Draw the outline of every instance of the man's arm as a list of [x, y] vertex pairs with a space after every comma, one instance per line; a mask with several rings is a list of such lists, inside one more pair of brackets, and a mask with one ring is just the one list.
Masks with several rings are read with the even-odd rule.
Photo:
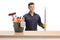
[[42, 24], [41, 19], [39, 15], [38, 21], [38, 25], [42, 27], [43, 29], [44, 27], [43, 26], [43, 22]]

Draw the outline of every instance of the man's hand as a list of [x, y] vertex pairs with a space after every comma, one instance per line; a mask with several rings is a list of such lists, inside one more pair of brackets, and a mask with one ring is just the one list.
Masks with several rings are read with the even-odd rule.
[[43, 24], [43, 27], [46, 28], [47, 24]]

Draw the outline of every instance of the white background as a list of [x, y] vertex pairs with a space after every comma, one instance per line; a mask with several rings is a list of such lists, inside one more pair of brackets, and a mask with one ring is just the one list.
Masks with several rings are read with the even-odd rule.
[[[34, 2], [35, 4], [35, 12], [40, 15], [42, 22], [43, 24], [44, 22], [44, 7], [46, 7], [46, 9], [47, 13], [46, 11], [47, 17], [46, 15], [47, 19], [46, 17], [47, 21], [47, 25], [46, 30], [49, 31], [60, 31], [60, 17], [59, 19], [60, 15], [59, 16], [60, 12], [60, 6], [59, 5], [60, 1], [58, 0], [0, 0], [0, 31], [6, 31], [4, 30], [9, 31], [14, 31], [13, 26], [11, 25], [13, 25], [11, 16], [8, 16], [9, 12], [10, 13], [16, 12], [17, 14], [17, 16], [22, 16], [27, 13], [28, 13], [29, 9], [28, 11], [28, 3], [30, 2]], [[42, 28], [38, 26], [38, 30], [40, 31], [44, 31], [43, 30]]]
[[55, 31], [60, 31], [60, 0], [46, 0], [46, 4], [47, 14], [47, 24], [48, 24], [46, 29], [52, 31], [52, 30]]

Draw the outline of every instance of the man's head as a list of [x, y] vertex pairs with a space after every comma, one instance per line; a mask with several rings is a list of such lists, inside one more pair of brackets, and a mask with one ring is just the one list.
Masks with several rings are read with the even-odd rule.
[[30, 11], [30, 12], [34, 12], [34, 3], [32, 2], [31, 1], [28, 5], [28, 7]]

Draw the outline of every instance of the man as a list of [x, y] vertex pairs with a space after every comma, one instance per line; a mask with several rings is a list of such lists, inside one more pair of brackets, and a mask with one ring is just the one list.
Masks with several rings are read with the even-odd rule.
[[26, 25], [26, 29], [25, 30], [33, 31], [37, 31], [37, 24], [43, 28], [44, 28], [43, 24], [42, 24], [40, 16], [34, 12], [34, 3], [32, 2], [28, 4], [28, 6], [29, 12], [23, 16], [25, 19]]

